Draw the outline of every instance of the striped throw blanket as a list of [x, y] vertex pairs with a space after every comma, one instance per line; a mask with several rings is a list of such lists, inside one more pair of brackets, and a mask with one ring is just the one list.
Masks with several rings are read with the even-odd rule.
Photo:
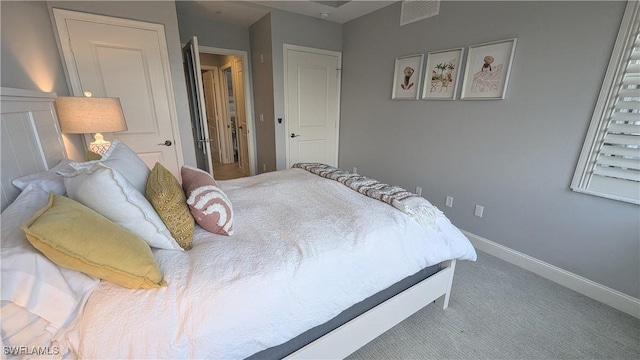
[[400, 187], [388, 185], [367, 177], [324, 164], [318, 163], [296, 163], [292, 167], [306, 170], [312, 173], [325, 178], [337, 181], [362, 194], [386, 203], [409, 215], [425, 228], [436, 228], [436, 218], [443, 213], [425, 199]]

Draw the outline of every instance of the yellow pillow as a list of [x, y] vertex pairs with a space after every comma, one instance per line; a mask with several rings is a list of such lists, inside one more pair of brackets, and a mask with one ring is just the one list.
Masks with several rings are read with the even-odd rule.
[[164, 223], [175, 240], [183, 249], [188, 250], [191, 248], [191, 243], [193, 238], [195, 222], [186, 203], [186, 198], [182, 187], [174, 175], [159, 163], [156, 163], [149, 175], [146, 188], [146, 196]]
[[60, 266], [85, 273], [117, 284], [129, 288], [155, 288], [166, 286], [157, 263], [149, 247], [142, 238], [113, 223], [101, 215], [74, 200], [50, 193], [48, 204], [22, 226], [29, 242], [53, 262]]

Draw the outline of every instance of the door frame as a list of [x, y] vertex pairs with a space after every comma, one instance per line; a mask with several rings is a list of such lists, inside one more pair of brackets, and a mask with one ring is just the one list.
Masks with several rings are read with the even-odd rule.
[[[77, 69], [73, 58], [69, 34], [66, 24], [67, 19], [91, 22], [122, 27], [127, 27], [156, 32], [158, 37], [164, 80], [166, 85], [167, 99], [169, 110], [170, 123], [173, 134], [174, 147], [176, 154], [178, 169], [184, 165], [184, 159], [175, 100], [175, 95], [171, 77], [171, 71], [169, 61], [169, 56], [164, 25], [103, 15], [94, 14], [57, 8], [53, 8], [54, 24], [57, 31], [54, 32], [61, 54], [63, 68], [69, 89], [72, 96], [83, 96], [83, 92]], [[90, 140], [90, 134], [82, 137], [86, 149]]]
[[[338, 164], [339, 154], [339, 140], [341, 97], [341, 77], [342, 53], [337, 51], [327, 50], [289, 44], [284, 43], [283, 46], [283, 66], [284, 88], [284, 105], [285, 119], [289, 119], [288, 108], [287, 86], [288, 82], [288, 58], [287, 54], [289, 50], [311, 53], [311, 54], [335, 56], [338, 58], [339, 66], [337, 70], [339, 75], [337, 85], [337, 105], [338, 111], [337, 115], [335, 132], [336, 136], [335, 155], [335, 164]], [[289, 150], [290, 152], [289, 125], [289, 121], [285, 121], [285, 163], [287, 167], [291, 166]]]
[[245, 109], [248, 132], [247, 142], [249, 157], [249, 166], [250, 176], [257, 174], [257, 159], [255, 141], [254, 102], [253, 101], [253, 90], [251, 74], [249, 66], [249, 57], [247, 51], [220, 48], [205, 46], [199, 46], [199, 52], [217, 55], [231, 55], [241, 57], [243, 62], [243, 78], [245, 93]]

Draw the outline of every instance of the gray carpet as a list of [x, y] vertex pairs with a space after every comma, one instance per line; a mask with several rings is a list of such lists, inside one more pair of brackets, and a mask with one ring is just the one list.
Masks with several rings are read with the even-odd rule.
[[431, 305], [426, 307], [348, 357], [352, 360], [361, 359], [640, 359], [640, 320], [480, 251], [477, 262], [458, 261], [449, 309], [443, 310]]

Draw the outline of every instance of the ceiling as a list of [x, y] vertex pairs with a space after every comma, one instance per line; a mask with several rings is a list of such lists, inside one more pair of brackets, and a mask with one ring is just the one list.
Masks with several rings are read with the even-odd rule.
[[229, 1], [207, 0], [190, 0], [188, 1], [176, 1], [177, 12], [181, 16], [191, 16], [204, 17], [223, 22], [249, 26], [267, 14], [273, 8], [301, 14], [317, 18], [323, 18], [328, 21], [344, 23], [394, 3], [396, 1], [366, 1], [362, 0], [346, 1], [315, 1], [307, 0], [285, 1]]

